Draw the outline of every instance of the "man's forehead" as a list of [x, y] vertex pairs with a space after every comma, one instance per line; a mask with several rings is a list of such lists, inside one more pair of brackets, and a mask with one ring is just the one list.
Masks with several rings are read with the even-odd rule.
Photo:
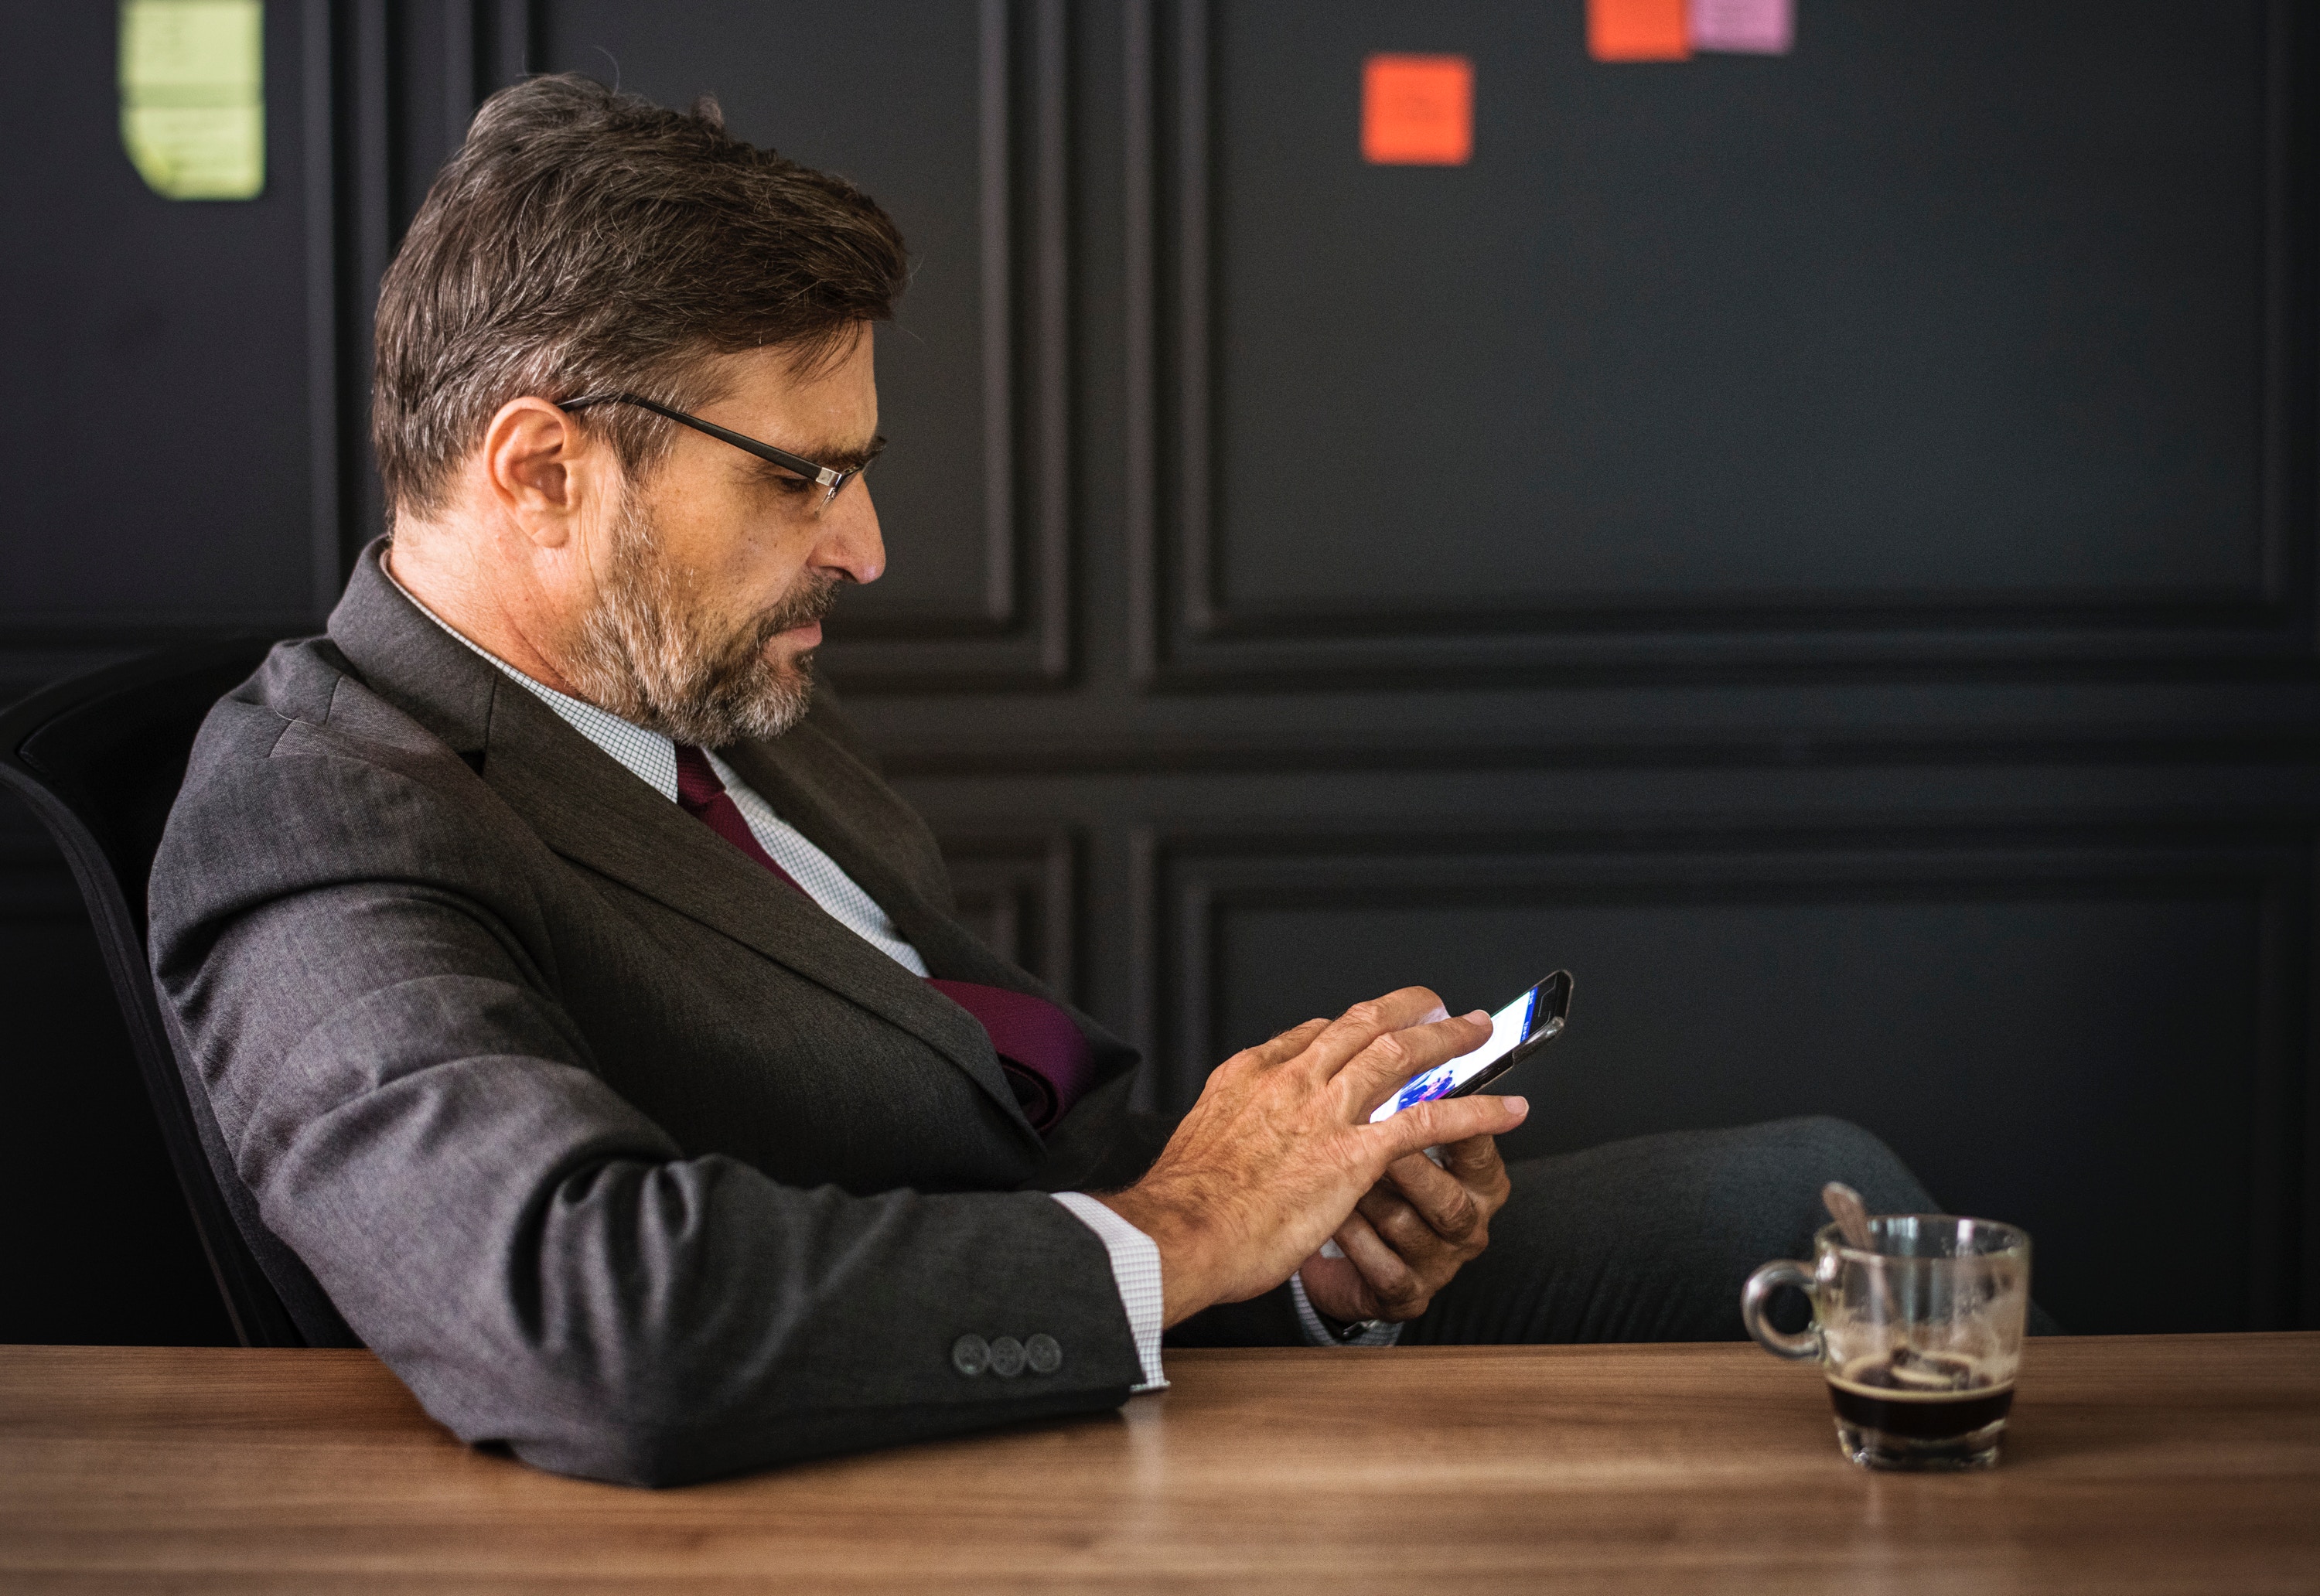
[[769, 427], [779, 426], [798, 441], [783, 440], [783, 447], [800, 448], [807, 441], [836, 449], [865, 449], [876, 430], [878, 412], [874, 369], [866, 354], [801, 367], [787, 350], [768, 348], [730, 357], [723, 385], [727, 403]]

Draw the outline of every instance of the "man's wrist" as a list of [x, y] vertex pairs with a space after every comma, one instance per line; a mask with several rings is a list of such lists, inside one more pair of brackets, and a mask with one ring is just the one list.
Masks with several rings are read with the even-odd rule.
[[1052, 1193], [1053, 1199], [1094, 1231], [1105, 1247], [1143, 1374], [1136, 1392], [1165, 1389], [1167, 1384], [1160, 1356], [1164, 1310], [1163, 1265], [1156, 1247], [1151, 1238], [1108, 1206], [1083, 1192]]
[[1164, 1326], [1171, 1328], [1211, 1304], [1217, 1299], [1206, 1265], [1207, 1250], [1198, 1228], [1186, 1218], [1180, 1206], [1137, 1186], [1118, 1192], [1089, 1194], [1150, 1238], [1160, 1254]]
[[1314, 1314], [1325, 1332], [1339, 1343], [1348, 1343], [1373, 1334], [1388, 1327], [1389, 1321], [1374, 1318], [1353, 1320], [1341, 1320], [1315, 1306]]
[[1325, 1317], [1313, 1303], [1300, 1271], [1290, 1278], [1291, 1292], [1298, 1319], [1309, 1344], [1319, 1347], [1377, 1347], [1398, 1345], [1403, 1328], [1399, 1324], [1376, 1319], [1348, 1322]]

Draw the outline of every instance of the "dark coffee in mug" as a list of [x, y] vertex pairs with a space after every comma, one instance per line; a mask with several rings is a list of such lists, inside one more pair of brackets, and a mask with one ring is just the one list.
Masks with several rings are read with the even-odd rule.
[[1831, 1399], [1839, 1424], [1919, 1442], [1958, 1441], [2004, 1420], [2013, 1399], [2012, 1383], [1974, 1368], [1968, 1360], [1917, 1352], [1904, 1346], [1890, 1355], [1861, 1358], [1826, 1374]]

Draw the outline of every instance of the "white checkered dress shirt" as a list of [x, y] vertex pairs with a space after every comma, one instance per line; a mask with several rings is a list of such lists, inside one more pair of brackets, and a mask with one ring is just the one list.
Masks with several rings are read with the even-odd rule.
[[[722, 760], [711, 751], [706, 757], [759, 844], [826, 912], [922, 979], [930, 974], [921, 955], [900, 932], [884, 911], [826, 854], [784, 820]], [[1109, 1208], [1083, 1193], [1055, 1193], [1055, 1199], [1092, 1229], [1105, 1246], [1146, 1379], [1136, 1392], [1166, 1389], [1160, 1347], [1164, 1307], [1160, 1258], [1155, 1241]], [[465, 637], [396, 583], [406, 598], [444, 630], [539, 699], [570, 726], [673, 804], [678, 794], [674, 739], [539, 683]]]

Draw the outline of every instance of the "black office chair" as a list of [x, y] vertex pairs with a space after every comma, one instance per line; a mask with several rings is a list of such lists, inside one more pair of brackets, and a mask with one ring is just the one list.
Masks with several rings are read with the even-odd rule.
[[[205, 1096], [175, 1048], [158, 1001], [147, 955], [146, 884], [168, 812], [184, 778], [193, 739], [211, 705], [257, 668], [271, 640], [244, 637], [177, 647], [66, 681], [32, 695], [0, 715], [0, 780], [23, 795], [65, 855], [86, 903], [168, 1155], [235, 1330], [245, 1346], [295, 1347], [341, 1339], [306, 1301], [307, 1312], [294, 1317], [235, 1220], [238, 1209], [254, 1224], [254, 1205], [232, 1173]], [[284, 1247], [295, 1275], [285, 1278], [283, 1259], [274, 1265], [294, 1300], [321, 1293]], [[322, 1334], [302, 1333], [301, 1318]]]

